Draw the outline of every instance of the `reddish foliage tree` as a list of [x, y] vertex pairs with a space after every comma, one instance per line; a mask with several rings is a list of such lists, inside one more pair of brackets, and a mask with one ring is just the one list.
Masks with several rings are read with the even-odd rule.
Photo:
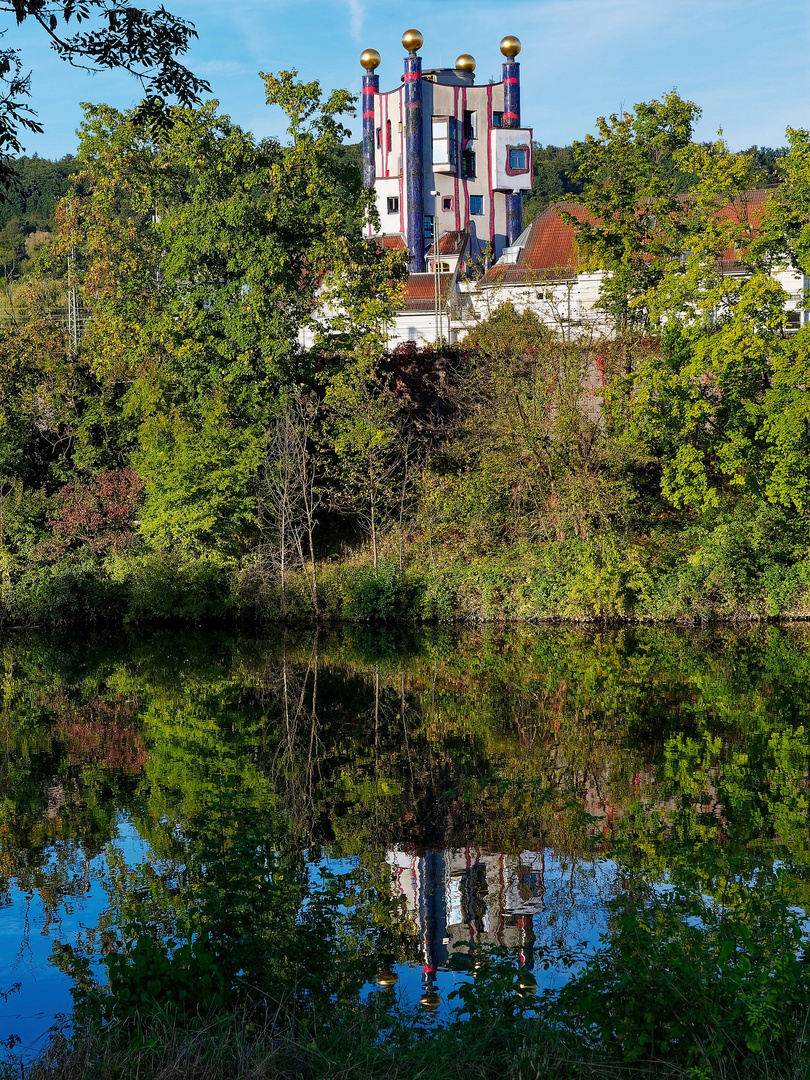
[[123, 551], [134, 543], [133, 516], [143, 488], [143, 481], [132, 468], [102, 471], [88, 481], [70, 483], [61, 488], [56, 497], [56, 514], [49, 524], [53, 531], [53, 539], [47, 546], [50, 553], [59, 556], [70, 550], [86, 546], [94, 554]]

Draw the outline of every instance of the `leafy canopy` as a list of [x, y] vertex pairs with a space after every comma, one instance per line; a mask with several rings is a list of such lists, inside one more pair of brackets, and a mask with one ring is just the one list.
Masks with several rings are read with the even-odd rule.
[[[192, 24], [171, 14], [162, 6], [155, 11], [149, 11], [120, 0], [12, 0], [0, 4], [0, 12], [12, 14], [18, 26], [29, 20], [39, 25], [59, 57], [73, 66], [92, 72], [117, 69], [127, 72], [139, 80], [145, 98], [138, 110], [140, 120], [165, 121], [164, 98], [173, 97], [184, 107], [199, 103], [201, 93], [210, 91], [209, 84], [195, 75], [178, 58], [187, 52], [190, 43], [197, 35]], [[31, 74], [26, 72], [19, 48], [0, 48], [0, 184], [5, 186], [14, 172], [8, 156], [22, 152], [21, 134], [25, 131], [39, 132], [43, 130], [30, 103]]]

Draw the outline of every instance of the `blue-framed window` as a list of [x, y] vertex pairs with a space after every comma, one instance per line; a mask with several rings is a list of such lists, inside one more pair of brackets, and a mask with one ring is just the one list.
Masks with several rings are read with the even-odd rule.
[[523, 148], [510, 148], [509, 153], [509, 165], [510, 169], [516, 172], [525, 172], [528, 168], [528, 157], [527, 150]]
[[471, 195], [469, 203], [469, 212], [471, 216], [476, 215], [476, 216], [484, 214], [484, 198], [480, 195]]

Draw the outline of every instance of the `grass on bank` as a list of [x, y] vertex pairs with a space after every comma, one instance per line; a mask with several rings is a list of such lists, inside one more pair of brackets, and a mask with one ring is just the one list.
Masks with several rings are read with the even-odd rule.
[[[337, 997], [319, 980], [310, 991], [284, 993], [284, 1006], [252, 991], [253, 1004], [221, 1001], [208, 1022], [150, 994], [151, 974], [134, 963], [114, 963], [118, 988], [83, 996], [92, 1006], [82, 1014], [80, 991], [74, 1018], [78, 1035], [57, 1034], [37, 1063], [24, 1070], [8, 1065], [3, 1080], [25, 1076], [29, 1080], [412, 1080], [697, 1080], [798, 1080], [810, 1075], [810, 966], [806, 961], [805, 917], [796, 904], [796, 884], [781, 868], [749, 865], [714, 898], [705, 894], [708, 883], [670, 877], [666, 890], [644, 883], [609, 902], [611, 931], [563, 986], [534, 994], [508, 948], [481, 949], [475, 957], [459, 957], [470, 974], [450, 996], [458, 1001], [444, 1020], [396, 1005], [393, 989], [372, 991], [365, 1002]], [[537, 953], [542, 964], [564, 958], [553, 949]], [[341, 953], [331, 956], [333, 969], [341, 967]], [[189, 974], [184, 966], [173, 974], [175, 980]]]
[[362, 548], [317, 563], [317, 613], [313, 598], [310, 567], [286, 571], [283, 584], [275, 560], [258, 551], [236, 559], [213, 551], [151, 550], [145, 547], [101, 557], [78, 553], [54, 562], [31, 561], [0, 569], [0, 624], [25, 625], [164, 619], [238, 618], [288, 622], [335, 621], [494, 622], [551, 620], [639, 620], [657, 622], [807, 618], [810, 613], [810, 538], [803, 522], [764, 505], [741, 506], [701, 521], [664, 522], [643, 532], [610, 532], [531, 545], [525, 541], [472, 544], [468, 538], [414, 533], [403, 538], [394, 530], [380, 543], [380, 559], [375, 569], [369, 551]]
[[795, 1058], [779, 1066], [754, 1054], [741, 1063], [740, 1055], [708, 1065], [697, 1061], [692, 1065], [653, 1056], [635, 1062], [623, 1061], [601, 1047], [589, 1050], [586, 1044], [552, 1034], [528, 1018], [513, 1024], [471, 1024], [465, 1029], [432, 1026], [426, 1018], [404, 1013], [380, 1036], [379, 1018], [372, 1009], [339, 1016], [310, 1034], [285, 1023], [278, 1014], [267, 1015], [262, 1022], [239, 1016], [179, 1026], [167, 1018], [153, 1017], [147, 1030], [135, 1036], [126, 1032], [102, 1034], [70, 1044], [57, 1037], [38, 1061], [26, 1067], [8, 1062], [0, 1072], [2, 1080], [326, 1080], [761, 1080], [797, 1080], [808, 1075], [810, 1063], [806, 1047], [797, 1046]]

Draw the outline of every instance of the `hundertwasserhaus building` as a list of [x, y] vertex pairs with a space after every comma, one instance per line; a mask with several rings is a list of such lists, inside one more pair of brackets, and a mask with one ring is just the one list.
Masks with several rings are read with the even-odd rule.
[[[381, 56], [374, 50], [365, 50], [359, 59], [364, 69], [362, 96], [364, 181], [375, 192], [380, 228], [368, 225], [368, 235], [401, 242], [410, 254], [410, 270], [415, 274], [432, 271], [438, 240], [440, 271], [452, 272], [465, 253], [474, 258], [496, 260], [522, 233], [522, 196], [533, 184], [532, 129], [521, 126], [519, 40], [513, 36], [504, 37], [500, 45], [504, 61], [502, 83], [475, 86], [476, 60], [468, 54], [459, 55], [454, 68], [423, 68], [418, 51], [424, 42], [421, 34], [412, 28], [401, 37], [406, 54], [400, 86], [381, 92], [376, 71]], [[467, 251], [458, 249], [464, 235]]]
[[[504, 58], [501, 82], [475, 86], [475, 58], [461, 53], [453, 68], [422, 68], [423, 36], [414, 28], [403, 33], [404, 70], [399, 87], [381, 92], [376, 70], [382, 59], [375, 49], [361, 53], [364, 183], [374, 192], [379, 221], [366, 224], [368, 240], [407, 252], [410, 266], [402, 307], [386, 333], [389, 352], [403, 344], [457, 343], [476, 324], [506, 302], [531, 311], [563, 337], [610, 334], [613, 329], [598, 305], [605, 272], [584, 269], [575, 228], [570, 220], [585, 213], [581, 205], [561, 203], [547, 208], [523, 229], [522, 196], [533, 188], [532, 129], [521, 125], [519, 38], [509, 35], [499, 43]], [[787, 294], [789, 315], [794, 329], [810, 320], [803, 303], [810, 281], [787, 267], [771, 271]], [[718, 214], [746, 223], [752, 236], [757, 232], [769, 190], [743, 192], [734, 202], [718, 209]], [[721, 256], [719, 270], [729, 277], [744, 277], [748, 272], [734, 249]], [[302, 346], [312, 345], [312, 333], [303, 332]]]

